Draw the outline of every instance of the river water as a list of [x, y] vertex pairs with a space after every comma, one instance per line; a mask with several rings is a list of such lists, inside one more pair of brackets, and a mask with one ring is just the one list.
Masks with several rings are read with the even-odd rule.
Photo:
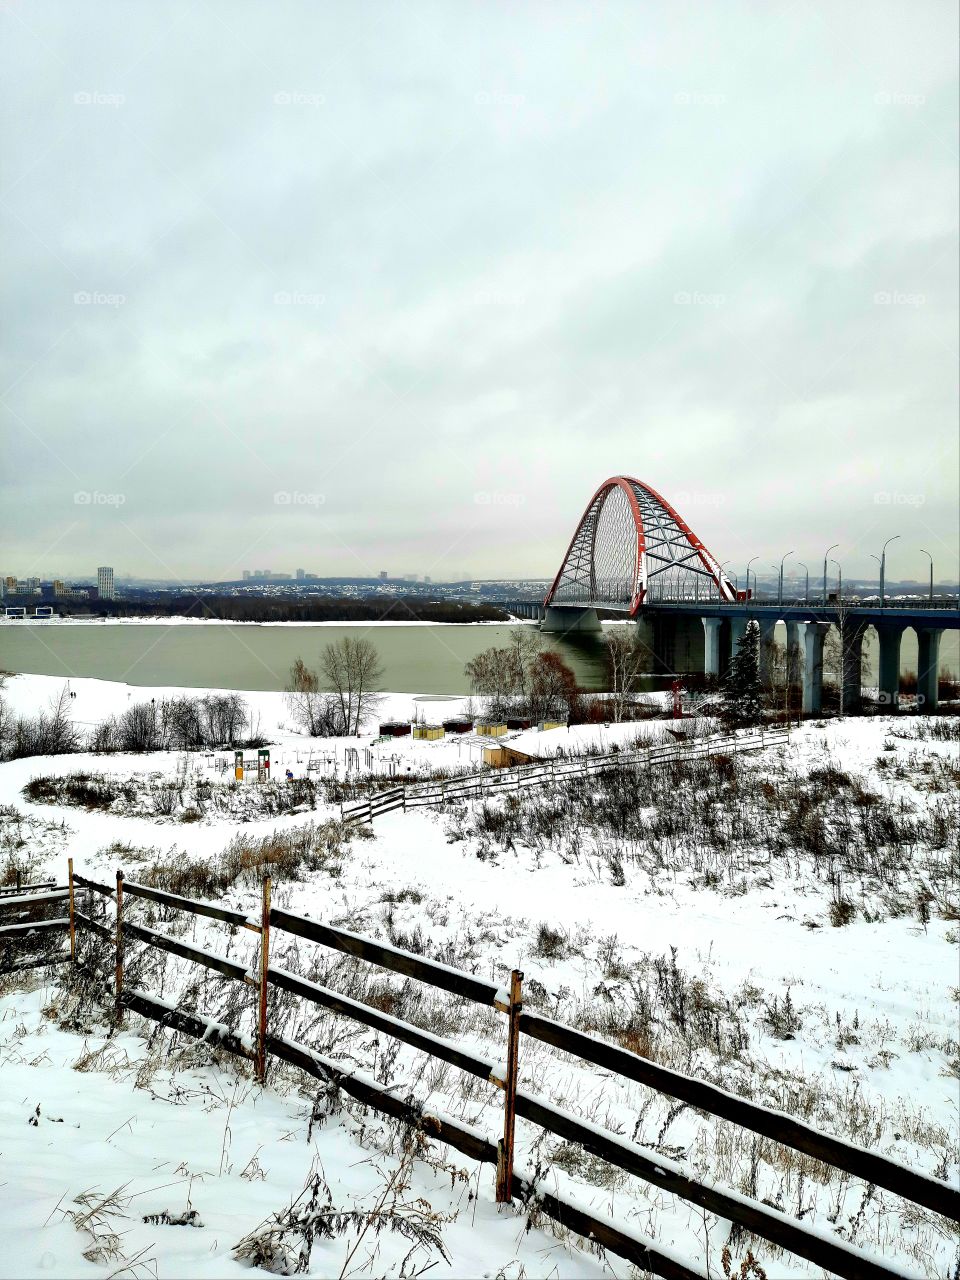
[[[316, 667], [322, 647], [345, 636], [367, 638], [376, 646], [384, 672], [382, 687], [393, 692], [412, 693], [466, 694], [470, 691], [464, 676], [464, 663], [486, 648], [506, 644], [511, 624], [471, 624], [338, 626], [194, 624], [38, 623], [0, 624], [0, 670], [69, 677], [92, 677], [149, 686], [213, 687], [246, 690], [283, 690], [292, 664], [297, 657]], [[599, 636], [586, 634], [574, 637], [542, 636], [544, 645], [558, 651], [575, 672], [582, 689], [603, 690], [607, 676]], [[956, 672], [960, 667], [960, 634], [947, 631], [943, 636], [940, 665]], [[902, 638], [902, 670], [916, 670], [916, 637], [909, 629]], [[875, 638], [872, 631], [867, 636], [872, 670], [876, 671]], [[664, 688], [663, 679], [644, 681], [645, 688]]]
[[[506, 645], [510, 624], [472, 624], [337, 626], [194, 624], [17, 624], [0, 625], [0, 670], [70, 677], [93, 677], [150, 686], [212, 687], [245, 690], [283, 690], [293, 661], [300, 656], [310, 666], [317, 666], [323, 647], [344, 637], [368, 639], [375, 645], [384, 671], [382, 687], [393, 692], [464, 694], [471, 692], [463, 673], [466, 662], [488, 647]], [[543, 635], [545, 645], [558, 651], [573, 668], [582, 687], [596, 691], [604, 688], [605, 672], [600, 638], [588, 635], [571, 640]]]

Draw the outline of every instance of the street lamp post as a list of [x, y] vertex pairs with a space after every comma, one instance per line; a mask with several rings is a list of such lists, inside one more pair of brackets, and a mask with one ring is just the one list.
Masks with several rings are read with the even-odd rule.
[[886, 541], [883, 546], [880, 561], [880, 608], [884, 609], [885, 564], [887, 546], [893, 541], [898, 539], [901, 535], [894, 535]]
[[829, 553], [841, 544], [834, 544], [828, 548], [824, 555], [823, 568], [823, 580], [822, 603], [825, 608], [827, 601], [827, 569]]
[[804, 603], [806, 606], [809, 602], [809, 568], [802, 562], [797, 562], [805, 571], [805, 586]]
[[790, 555], [795, 553], [791, 550], [782, 557], [779, 568], [778, 591], [778, 605], [782, 607], [783, 601], [783, 585], [784, 563], [786, 558]]
[[[755, 555], [748, 561], [746, 569], [746, 589], [748, 597], [750, 593], [750, 567], [755, 560], [760, 557]], [[754, 580], [756, 583], [756, 575], [754, 575]]]
[[932, 605], [933, 599], [933, 587], [934, 579], [933, 558], [931, 553], [925, 549], [919, 549], [927, 555], [930, 561], [929, 586], [929, 601]]
[[837, 594], [838, 598], [838, 605], [842, 605], [843, 601], [842, 584], [842, 568], [839, 562], [832, 560], [830, 562], [837, 566], [838, 574], [838, 590]]

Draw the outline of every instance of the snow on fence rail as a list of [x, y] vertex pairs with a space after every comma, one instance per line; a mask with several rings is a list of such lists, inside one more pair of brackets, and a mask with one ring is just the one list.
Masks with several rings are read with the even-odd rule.
[[[69, 927], [72, 945], [76, 924], [114, 944], [116, 951], [115, 992], [118, 1016], [123, 1007], [254, 1061], [259, 1081], [265, 1080], [267, 1056], [279, 1058], [337, 1086], [366, 1105], [416, 1126], [471, 1158], [497, 1166], [497, 1201], [535, 1197], [540, 1208], [552, 1218], [658, 1276], [702, 1280], [702, 1272], [652, 1241], [532, 1185], [513, 1170], [513, 1140], [516, 1115], [583, 1147], [590, 1153], [842, 1277], [901, 1277], [911, 1274], [852, 1245], [831, 1231], [821, 1230], [695, 1174], [687, 1165], [627, 1140], [518, 1087], [518, 1056], [525, 1035], [790, 1147], [956, 1221], [960, 1221], [960, 1192], [945, 1182], [823, 1132], [778, 1110], [767, 1108], [553, 1020], [522, 1010], [522, 973], [513, 970], [509, 991], [471, 974], [402, 949], [270, 905], [270, 880], [264, 882], [259, 923], [240, 911], [171, 894], [129, 881], [118, 871], [115, 888], [73, 873], [71, 860], [68, 885], [69, 917], [45, 922], [51, 929]], [[308, 1047], [269, 1033], [266, 994], [270, 985], [389, 1035], [504, 1091], [504, 1135], [496, 1145], [477, 1130], [403, 1100], [349, 1064], [325, 1058]], [[457, 1044], [268, 962], [271, 930], [291, 933], [508, 1014], [506, 1060], [495, 1063], [465, 1051]], [[123, 969], [126, 936], [205, 966], [258, 991], [257, 1035], [254, 1042], [201, 1015], [187, 1013], [140, 990], [124, 990]], [[231, 958], [124, 920], [124, 898], [129, 894], [257, 932], [262, 936], [256, 972]], [[113, 926], [75, 908], [76, 887], [115, 903]]]
[[435, 807], [454, 800], [484, 797], [570, 777], [588, 776], [623, 767], [670, 763], [728, 752], [734, 754], [785, 744], [790, 738], [787, 730], [761, 731], [745, 736], [731, 735], [712, 736], [693, 740], [687, 745], [676, 744], [572, 758], [556, 757], [526, 765], [452, 778], [443, 782], [412, 783], [391, 788], [354, 802], [341, 805], [341, 817], [344, 822], [370, 822], [376, 817], [398, 808]]
[[[69, 904], [70, 892], [69, 886], [57, 887], [53, 880], [0, 892], [0, 974], [68, 961], [72, 954], [61, 949], [51, 952], [45, 948], [49, 939], [71, 930], [71, 915], [51, 914], [51, 911], [60, 912]], [[23, 956], [19, 946], [11, 948], [10, 944], [25, 941], [40, 944], [41, 951]]]

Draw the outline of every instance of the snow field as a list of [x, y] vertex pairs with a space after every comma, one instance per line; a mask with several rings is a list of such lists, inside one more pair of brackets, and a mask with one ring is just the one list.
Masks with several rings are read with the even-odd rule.
[[[762, 866], [743, 851], [710, 887], [692, 868], [706, 850], [651, 866], [627, 860], [622, 884], [609, 875], [607, 837], [585, 829], [580, 848], [534, 840], [507, 848], [477, 835], [478, 805], [446, 812], [391, 813], [375, 823], [372, 839], [353, 838], [323, 868], [274, 887], [277, 904], [429, 955], [502, 984], [513, 966], [524, 969], [526, 998], [533, 1007], [876, 1149], [932, 1174], [957, 1177], [956, 970], [958, 924], [936, 906], [925, 922], [909, 907], [924, 877], [931, 881], [951, 850], [917, 849], [913, 871], [894, 886], [846, 883], [844, 892], [861, 907], [845, 928], [830, 925], [831, 886], [799, 856]], [[524, 1038], [520, 1080], [530, 1090], [739, 1190], [764, 1197], [926, 1276], [944, 1274], [956, 1245], [942, 1221], [788, 1152]], [[15, 829], [36, 867], [62, 874], [68, 850], [80, 870], [107, 879], [120, 864], [133, 879], [156, 859], [217, 859], [236, 832], [253, 839], [337, 817], [331, 808], [238, 824], [222, 819], [162, 827], [155, 820], [24, 801], [20, 790], [33, 775], [87, 769], [133, 778], [150, 771], [174, 775], [177, 757], [72, 757], [0, 764], [0, 802], [17, 812], [3, 827], [9, 855]], [[788, 748], [746, 761], [752, 785], [783, 784], [827, 765], [860, 777], [870, 790], [921, 815], [957, 799], [942, 783], [958, 765], [958, 743], [898, 737], [916, 721], [865, 719], [796, 730]], [[517, 1166], [546, 1165], [548, 1183], [716, 1270], [729, 1227], [520, 1121]], [[279, 997], [275, 1012], [284, 1034], [307, 1041], [497, 1137], [502, 1097], [493, 1088], [356, 1025]], [[498, 1060], [506, 1053], [503, 1017], [277, 933], [273, 962], [458, 1042], [478, 1056]], [[172, 957], [152, 953], [142, 971], [144, 989], [250, 1028], [252, 996]], [[190, 916], [159, 919], [142, 903], [143, 921], [234, 958], [253, 959], [255, 939]], [[515, 1253], [471, 1253], [455, 1226], [443, 1228], [457, 1274], [495, 1274]], [[597, 1260], [570, 1254], [524, 1256], [525, 1275], [589, 1275]], [[4, 1001], [37, 1039], [72, 1036], [41, 1017], [35, 994], [9, 993]], [[769, 1276], [812, 1275], [817, 1268], [753, 1245]], [[269, 1211], [283, 1208], [304, 1184], [290, 1169], [273, 1184]], [[102, 1152], [106, 1190], [125, 1181], [112, 1138]], [[45, 1172], [29, 1194], [47, 1214], [61, 1192]], [[237, 881], [223, 900], [256, 913], [257, 887]], [[139, 1118], [145, 1092], [97, 1074], [97, 1088], [121, 1089]], [[150, 1027], [130, 1019], [130, 1059], [144, 1059]], [[64, 1046], [55, 1088], [68, 1090], [77, 1079]], [[121, 691], [82, 690], [108, 714]], [[0, 1150], [18, 1123], [33, 1131], [18, 1111], [0, 1124]], [[163, 1242], [160, 1275], [177, 1274], [175, 1256]], [[251, 1204], [243, 1213], [236, 1240], [260, 1221]], [[204, 1060], [195, 1069], [219, 1077], [236, 1069]], [[166, 1226], [152, 1229], [163, 1237], [209, 1233]], [[142, 851], [141, 862], [125, 862], [116, 841]], [[292, 733], [279, 748], [294, 754], [305, 747]], [[908, 907], [898, 914], [877, 905], [900, 898]], [[232, 1274], [218, 1245], [216, 1275]], [[479, 1174], [484, 1193], [492, 1197], [492, 1173]], [[610, 1258], [613, 1275], [629, 1275], [627, 1265]], [[444, 744], [415, 744], [421, 753]]]

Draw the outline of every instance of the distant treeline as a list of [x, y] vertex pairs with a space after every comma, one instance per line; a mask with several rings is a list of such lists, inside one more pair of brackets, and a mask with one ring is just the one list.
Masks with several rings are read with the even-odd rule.
[[75, 606], [63, 612], [82, 617], [84, 613], [122, 617], [139, 616], [160, 618], [178, 616], [209, 618], [241, 622], [301, 622], [418, 621], [442, 623], [463, 623], [508, 620], [509, 615], [500, 607], [455, 601], [424, 601], [412, 597], [345, 599], [334, 597], [316, 597], [303, 600], [268, 597], [199, 595], [185, 592], [147, 601], [94, 602], [88, 610]]

